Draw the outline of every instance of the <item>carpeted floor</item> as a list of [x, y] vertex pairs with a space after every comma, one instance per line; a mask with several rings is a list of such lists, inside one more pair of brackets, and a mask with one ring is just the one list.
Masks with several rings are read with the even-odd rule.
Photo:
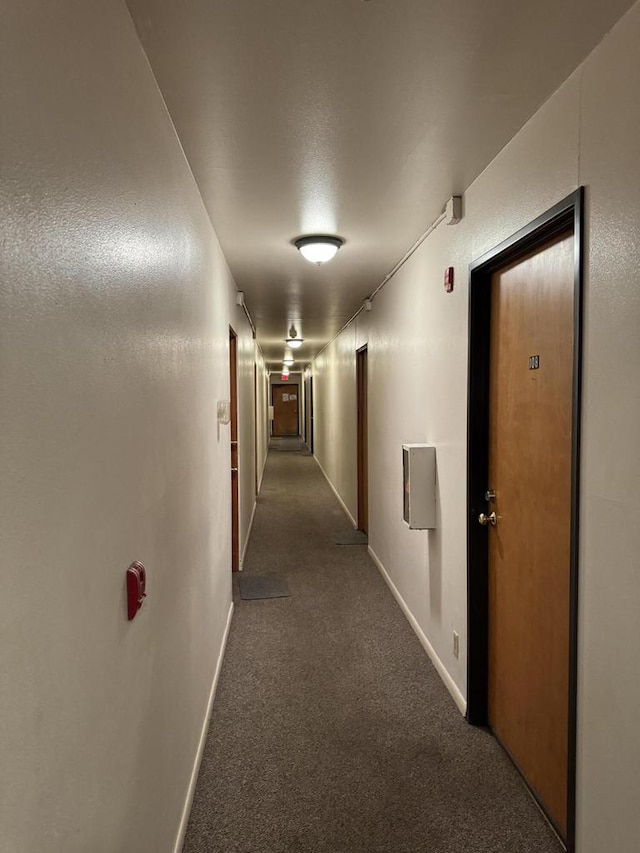
[[332, 544], [336, 533], [351, 528], [312, 457], [299, 453], [270, 453], [244, 570], [256, 574], [276, 572], [288, 579], [291, 597], [258, 601], [241, 601], [238, 596], [183, 853], [557, 853], [562, 849], [534, 804], [516, 772], [492, 736], [465, 723], [366, 551], [366, 546], [342, 547]]
[[269, 445], [269, 449], [274, 451], [283, 452], [301, 452], [305, 455], [311, 455], [307, 446], [299, 437], [285, 436], [280, 437], [271, 437]]

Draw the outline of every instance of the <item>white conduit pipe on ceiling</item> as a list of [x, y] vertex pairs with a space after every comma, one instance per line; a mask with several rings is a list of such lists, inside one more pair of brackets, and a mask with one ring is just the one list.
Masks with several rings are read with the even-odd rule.
[[[393, 277], [446, 217], [446, 212], [442, 212], [436, 219], [416, 241], [385, 277], [375, 290], [370, 295], [367, 299], [370, 303], [380, 291]], [[317, 358], [353, 321], [364, 309], [364, 302], [354, 314], [343, 326], [336, 334], [313, 358]]]

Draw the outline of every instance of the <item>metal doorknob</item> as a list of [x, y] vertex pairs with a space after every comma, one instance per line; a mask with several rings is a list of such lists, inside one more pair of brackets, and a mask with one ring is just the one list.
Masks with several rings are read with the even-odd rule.
[[497, 526], [497, 517], [495, 511], [494, 511], [487, 515], [481, 512], [478, 518], [479, 523], [483, 526]]

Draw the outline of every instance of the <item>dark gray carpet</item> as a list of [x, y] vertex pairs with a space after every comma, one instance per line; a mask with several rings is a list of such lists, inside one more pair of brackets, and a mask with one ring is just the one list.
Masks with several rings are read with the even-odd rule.
[[246, 600], [255, 600], [288, 597], [290, 593], [287, 581], [280, 575], [275, 574], [257, 575], [245, 574], [243, 571], [238, 578], [238, 586], [241, 599]]
[[293, 596], [258, 603], [237, 602], [186, 838], [184, 853], [558, 853], [561, 849], [503, 751], [489, 733], [470, 727], [463, 719], [364, 548], [335, 548], [332, 533], [345, 519], [313, 459], [299, 454], [271, 453], [244, 567], [247, 573], [279, 572], [288, 580]]
[[333, 542], [334, 544], [343, 546], [352, 545], [366, 545], [368, 542], [368, 538], [367, 534], [360, 530], [353, 529], [339, 534], [334, 535]]
[[302, 438], [298, 436], [286, 436], [284, 437], [272, 437], [269, 444], [269, 449], [279, 452], [301, 452], [307, 455], [311, 455], [308, 447]]

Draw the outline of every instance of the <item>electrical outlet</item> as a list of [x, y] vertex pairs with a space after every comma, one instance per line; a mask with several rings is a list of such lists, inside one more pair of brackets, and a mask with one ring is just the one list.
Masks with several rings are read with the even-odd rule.
[[453, 653], [456, 660], [459, 656], [459, 637], [458, 633], [454, 631], [453, 634]]

